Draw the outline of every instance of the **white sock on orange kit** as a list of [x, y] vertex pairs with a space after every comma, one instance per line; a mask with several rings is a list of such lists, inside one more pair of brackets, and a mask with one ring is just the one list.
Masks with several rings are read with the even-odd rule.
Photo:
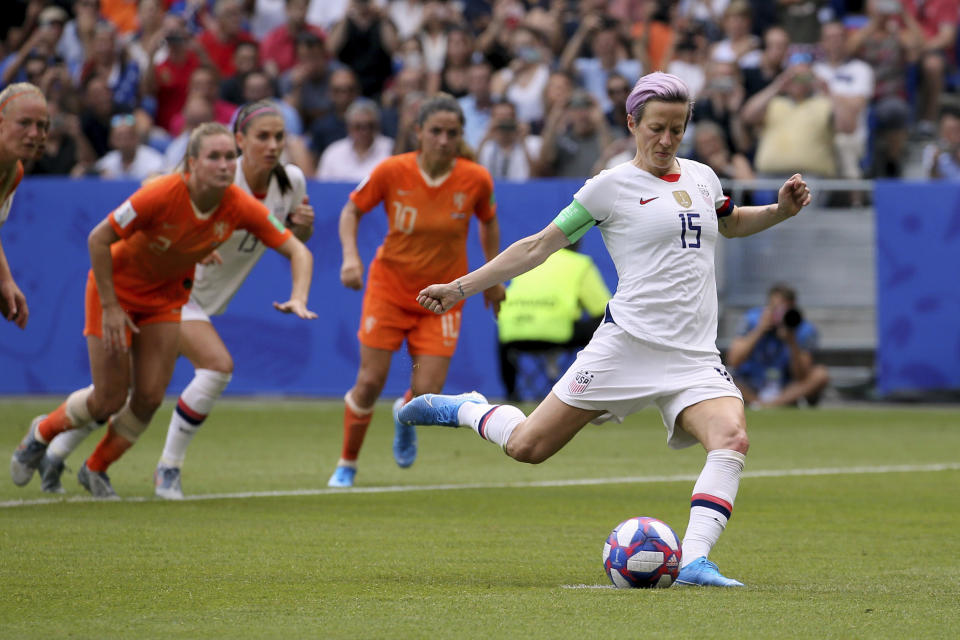
[[682, 559], [681, 566], [685, 566], [697, 558], [707, 556], [723, 531], [731, 515], [745, 461], [745, 454], [732, 450], [720, 449], [708, 452], [706, 462], [693, 490], [689, 523], [682, 544]]
[[526, 419], [525, 414], [519, 409], [510, 405], [492, 405], [469, 402], [465, 402], [458, 410], [458, 420], [461, 426], [469, 426], [483, 438], [504, 448], [514, 430], [519, 423]]

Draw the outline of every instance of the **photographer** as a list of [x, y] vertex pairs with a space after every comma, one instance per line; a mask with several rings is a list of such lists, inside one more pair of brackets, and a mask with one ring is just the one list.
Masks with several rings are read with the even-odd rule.
[[829, 375], [825, 366], [814, 364], [812, 352], [817, 344], [817, 331], [812, 324], [804, 320], [796, 304], [796, 294], [792, 288], [784, 284], [776, 284], [769, 289], [767, 306], [752, 308], [746, 313], [739, 336], [732, 341], [727, 353], [726, 366], [734, 372], [735, 380], [748, 406], [759, 407], [795, 406], [803, 398], [812, 406], [818, 402], [821, 394], [829, 382]]

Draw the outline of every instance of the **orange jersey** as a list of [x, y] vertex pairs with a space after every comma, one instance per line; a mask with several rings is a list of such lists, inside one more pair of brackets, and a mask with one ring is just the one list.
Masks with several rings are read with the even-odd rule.
[[121, 239], [111, 246], [113, 262], [113, 279], [118, 298], [126, 306], [136, 309], [156, 309], [177, 307], [187, 302], [196, 263], [227, 239], [236, 228], [248, 230], [268, 247], [277, 248], [293, 235], [262, 204], [235, 185], [228, 187], [219, 206], [211, 214], [203, 215], [196, 211], [190, 199], [185, 177], [177, 173], [153, 180], [142, 187], [108, 216], [109, 222]]
[[9, 214], [12, 204], [14, 193], [22, 179], [24, 174], [24, 169], [20, 160], [16, 161], [16, 170], [12, 177], [8, 181], [6, 185], [0, 185], [0, 226], [3, 226]]
[[362, 213], [366, 213], [382, 201], [388, 217], [388, 232], [371, 265], [368, 285], [406, 306], [419, 309], [415, 301], [416, 294], [427, 285], [447, 282], [465, 274], [468, 268], [466, 249], [470, 217], [475, 214], [480, 221], [489, 221], [495, 217], [496, 209], [493, 193], [493, 181], [488, 171], [480, 165], [462, 158], [457, 158], [451, 173], [437, 186], [428, 185], [417, 164], [417, 152], [388, 157], [351, 193], [350, 198]]

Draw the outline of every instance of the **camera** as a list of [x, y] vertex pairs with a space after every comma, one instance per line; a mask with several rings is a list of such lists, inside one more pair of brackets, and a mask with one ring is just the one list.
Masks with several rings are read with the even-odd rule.
[[782, 319], [783, 326], [791, 330], [795, 330], [803, 321], [803, 316], [799, 309], [795, 308], [790, 308], [784, 312]]

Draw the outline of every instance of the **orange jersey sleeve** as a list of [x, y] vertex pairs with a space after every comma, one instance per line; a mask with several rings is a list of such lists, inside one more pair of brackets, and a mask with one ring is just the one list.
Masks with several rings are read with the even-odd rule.
[[229, 191], [233, 191], [230, 204], [236, 218], [236, 227], [247, 230], [253, 234], [265, 245], [274, 250], [288, 240], [293, 235], [260, 201], [234, 185]]
[[428, 184], [416, 162], [416, 152], [387, 158], [351, 193], [351, 198], [361, 211], [368, 210], [382, 200], [388, 219], [388, 233], [383, 243], [378, 249], [375, 264], [371, 266], [368, 286], [379, 288], [398, 302], [415, 304], [415, 294], [427, 284], [449, 281], [467, 272], [466, 240], [468, 236], [470, 216], [475, 215], [484, 222], [495, 217], [496, 208], [493, 198], [493, 181], [486, 169], [475, 163], [458, 157], [451, 173], [440, 184]]

